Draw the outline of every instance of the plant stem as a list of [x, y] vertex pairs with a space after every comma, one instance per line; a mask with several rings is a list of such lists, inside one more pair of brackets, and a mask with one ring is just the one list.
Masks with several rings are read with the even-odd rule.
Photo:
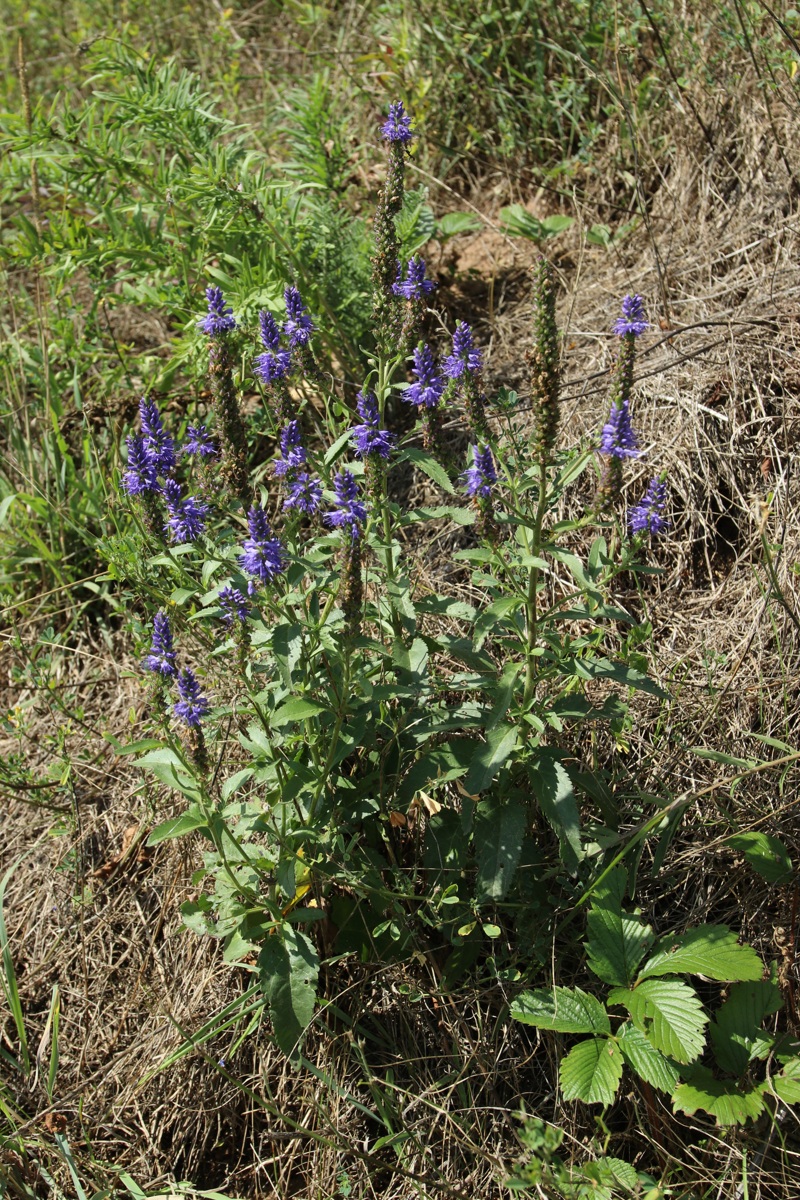
[[[528, 704], [533, 696], [536, 681], [534, 652], [536, 643], [538, 616], [537, 609], [537, 597], [540, 573], [540, 568], [534, 564], [530, 569], [526, 606], [526, 650], [527, 654], [526, 675], [523, 703]], [[539, 461], [539, 490], [534, 529], [530, 552], [534, 557], [538, 557], [540, 551], [542, 528], [547, 502], [547, 469], [544, 457]]]

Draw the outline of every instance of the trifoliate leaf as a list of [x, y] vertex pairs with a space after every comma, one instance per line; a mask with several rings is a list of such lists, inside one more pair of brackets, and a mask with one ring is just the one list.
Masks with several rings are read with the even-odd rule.
[[578, 988], [555, 987], [523, 992], [511, 1005], [511, 1015], [520, 1022], [541, 1028], [564, 1033], [610, 1033], [610, 1023], [605, 1008], [599, 1000]]
[[564, 1100], [581, 1100], [586, 1103], [599, 1103], [607, 1106], [613, 1102], [622, 1074], [623, 1060], [619, 1048], [613, 1040], [604, 1038], [595, 1038], [578, 1043], [561, 1062], [559, 1073]]
[[678, 1081], [679, 1075], [674, 1065], [661, 1053], [653, 1047], [643, 1032], [635, 1026], [627, 1022], [618, 1030], [617, 1040], [626, 1063], [644, 1080], [656, 1088], [671, 1093]]
[[735, 1082], [717, 1080], [707, 1068], [698, 1066], [693, 1071], [689, 1079], [676, 1087], [672, 1097], [673, 1109], [691, 1116], [699, 1109], [714, 1116], [718, 1127], [744, 1123], [748, 1120], [757, 1118], [764, 1109], [764, 1103], [759, 1086], [745, 1090], [739, 1088]]
[[640, 980], [668, 975], [688, 973], [723, 982], [761, 980], [763, 973], [763, 965], [757, 953], [749, 945], [740, 945], [735, 934], [723, 925], [706, 925], [692, 929], [681, 935], [661, 939], [639, 975]]
[[622, 1004], [628, 1010], [634, 1023], [645, 1035], [654, 1048], [679, 1063], [691, 1063], [699, 1057], [705, 1043], [704, 1026], [709, 1021], [694, 990], [683, 981], [652, 979], [640, 983], [633, 989], [616, 988], [609, 994], [608, 1004]]
[[628, 985], [633, 981], [637, 966], [653, 941], [652, 929], [637, 917], [622, 912], [622, 902], [627, 876], [623, 868], [617, 868], [596, 888], [587, 920], [587, 956], [589, 968], [604, 982], [613, 985]]

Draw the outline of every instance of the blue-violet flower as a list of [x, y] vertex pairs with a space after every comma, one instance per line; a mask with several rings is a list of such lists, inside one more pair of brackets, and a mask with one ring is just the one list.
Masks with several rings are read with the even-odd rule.
[[167, 502], [168, 514], [165, 531], [169, 530], [173, 543], [185, 543], [194, 541], [205, 529], [205, 521], [210, 507], [203, 501], [190, 496], [183, 499], [180, 493], [180, 486], [173, 480], [167, 480], [164, 485], [163, 492]]
[[445, 385], [443, 379], [439, 374], [431, 350], [427, 344], [421, 344], [413, 351], [413, 372], [416, 376], [416, 381], [406, 389], [402, 396], [404, 400], [419, 407], [434, 408], [438, 403], [443, 393]]
[[209, 336], [215, 336], [226, 333], [236, 327], [236, 321], [232, 314], [232, 309], [225, 302], [221, 288], [210, 284], [206, 289], [206, 295], [208, 311], [207, 315], [198, 322], [198, 327]]
[[453, 337], [453, 352], [444, 360], [443, 367], [444, 374], [454, 380], [460, 378], [465, 372], [469, 374], [477, 374], [482, 368], [482, 354], [479, 348], [474, 347], [472, 332], [470, 326], [464, 322], [458, 321]]
[[138, 495], [143, 493], [154, 492], [158, 490], [157, 469], [144, 443], [144, 438], [138, 435], [131, 435], [125, 438], [128, 454], [128, 468], [123, 476], [122, 485], [125, 491], [131, 495]]
[[156, 402], [145, 396], [140, 400], [139, 409], [144, 445], [158, 474], [165, 475], [175, 467], [176, 457], [173, 437], [165, 430]]
[[325, 516], [326, 523], [337, 528], [348, 528], [351, 537], [354, 542], [360, 537], [361, 529], [367, 519], [367, 509], [365, 504], [358, 499], [359, 491], [355, 478], [350, 471], [343, 470], [334, 479], [334, 488], [338, 504], [336, 509]]
[[203, 717], [207, 715], [210, 710], [209, 702], [206, 697], [201, 694], [199, 682], [190, 668], [183, 668], [178, 677], [177, 684], [180, 700], [174, 707], [174, 714], [190, 728], [198, 728]]
[[[264, 510], [258, 506], [253, 506], [248, 513], [248, 524], [250, 536], [243, 544], [243, 552], [239, 558], [240, 565], [245, 572], [257, 579], [263, 584], [268, 584], [285, 569], [284, 551], [280, 541], [272, 536], [269, 524]], [[252, 596], [256, 586], [251, 582], [248, 586], [248, 591]]]
[[264, 347], [264, 352], [256, 358], [254, 370], [264, 383], [269, 385], [282, 379], [288, 374], [291, 368], [291, 351], [280, 348], [280, 331], [272, 314], [267, 311], [261, 311], [259, 315], [260, 333], [262, 343]]
[[601, 454], [619, 458], [633, 458], [639, 456], [638, 443], [632, 427], [628, 401], [624, 400], [620, 403], [612, 403], [608, 421], [603, 427], [599, 450]]
[[187, 427], [187, 439], [183, 445], [183, 454], [197, 455], [202, 458], [217, 455], [217, 447], [207, 430], [205, 424]]
[[650, 483], [640, 503], [632, 509], [629, 515], [629, 526], [633, 534], [647, 532], [653, 535], [664, 531], [669, 525], [669, 521], [662, 516], [666, 500], [666, 483], [658, 478], [653, 478]]
[[276, 476], [283, 476], [306, 463], [306, 452], [301, 443], [301, 437], [300, 426], [298, 420], [291, 420], [280, 433], [280, 448], [282, 457], [274, 465], [274, 472]]
[[401, 100], [390, 104], [388, 118], [382, 126], [382, 135], [386, 141], [408, 144], [416, 134], [411, 128], [411, 117], [404, 110], [404, 105]]
[[155, 614], [153, 625], [153, 633], [150, 653], [145, 659], [143, 665], [144, 669], [155, 672], [167, 679], [172, 679], [177, 675], [176, 654], [174, 648], [172, 635], [167, 615], [160, 611]]
[[290, 486], [288, 495], [283, 505], [284, 509], [295, 508], [308, 515], [312, 515], [321, 505], [323, 492], [321, 480], [311, 476], [306, 472], [302, 472]]
[[301, 347], [308, 345], [314, 326], [311, 318], [297, 288], [292, 285], [285, 288], [284, 296], [287, 312], [287, 318], [284, 324], [283, 331], [289, 342], [290, 348]]
[[490, 498], [492, 490], [492, 486], [497, 482], [497, 475], [490, 447], [473, 445], [471, 449], [473, 458], [473, 466], [467, 469], [462, 476], [468, 496]]
[[626, 295], [622, 301], [622, 317], [618, 318], [614, 326], [614, 333], [620, 337], [630, 334], [637, 338], [649, 328], [645, 315], [643, 298], [637, 294], [635, 295]]
[[384, 459], [388, 459], [396, 441], [396, 435], [380, 427], [379, 411], [375, 395], [371, 391], [363, 392], [357, 394], [357, 411], [363, 423], [353, 426], [351, 430], [351, 439], [356, 455], [360, 458], [365, 458], [370, 455], [376, 455]]
[[227, 585], [218, 592], [218, 599], [221, 610], [221, 616], [226, 625], [231, 626], [235, 620], [245, 623], [250, 611], [247, 599], [239, 590], [231, 585]]
[[403, 279], [401, 262], [397, 263], [397, 277], [392, 287], [394, 295], [405, 298], [409, 300], [420, 299], [434, 290], [436, 286], [435, 282], [426, 278], [426, 269], [425, 262], [418, 254], [408, 260], [406, 278]]

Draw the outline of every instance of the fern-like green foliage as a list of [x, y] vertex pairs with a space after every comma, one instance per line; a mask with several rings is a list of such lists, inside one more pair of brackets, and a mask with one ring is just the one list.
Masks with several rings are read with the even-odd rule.
[[[561, 1060], [560, 1075], [564, 1098], [610, 1105], [616, 1096], [625, 1065], [649, 1085], [671, 1094], [675, 1110], [691, 1114], [699, 1109], [713, 1116], [720, 1125], [742, 1123], [761, 1114], [768, 1094], [790, 1104], [800, 1101], [800, 1046], [763, 1029], [763, 1021], [782, 1007], [779, 988], [751, 947], [739, 944], [734, 933], [722, 925], [705, 925], [654, 943], [652, 930], [639, 915], [622, 908], [626, 871], [617, 867], [596, 887], [587, 922], [586, 963], [598, 979], [611, 986], [604, 1002], [579, 988], [556, 987], [521, 993], [511, 1008], [516, 1020], [559, 1033], [593, 1035], [575, 1045]], [[732, 985], [712, 1020], [693, 985], [684, 976], [694, 976]], [[781, 1068], [756, 1079], [753, 1065], [772, 1055]], [[708, 1034], [717, 1072], [702, 1061]], [[612, 1009], [624, 1009], [628, 1016], [619, 1024]]]

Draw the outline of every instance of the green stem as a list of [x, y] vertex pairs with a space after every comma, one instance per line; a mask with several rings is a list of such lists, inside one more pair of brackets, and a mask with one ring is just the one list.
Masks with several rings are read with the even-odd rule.
[[[536, 645], [538, 618], [537, 602], [540, 568], [534, 565], [530, 569], [526, 606], [526, 676], [523, 703], [528, 704], [533, 697], [536, 681], [534, 649]], [[532, 542], [530, 552], [535, 557], [539, 556], [542, 528], [547, 502], [547, 471], [546, 462], [543, 456], [539, 463], [539, 491]]]
[[350, 646], [346, 647], [344, 661], [344, 669], [339, 704], [336, 719], [331, 736], [325, 763], [319, 776], [319, 780], [310, 805], [307, 822], [307, 826], [311, 824], [315, 816], [321, 795], [328, 781], [338, 747], [339, 739], [348, 709], [351, 657]]

